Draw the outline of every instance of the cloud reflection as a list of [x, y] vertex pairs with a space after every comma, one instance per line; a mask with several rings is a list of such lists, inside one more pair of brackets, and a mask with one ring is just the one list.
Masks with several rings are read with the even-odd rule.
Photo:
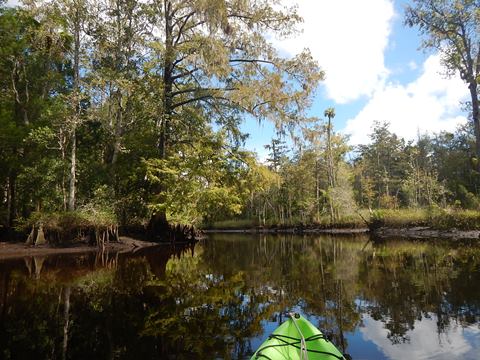
[[375, 320], [367, 314], [363, 318], [364, 326], [360, 330], [364, 340], [373, 342], [384, 355], [389, 359], [478, 359], [478, 355], [480, 350], [480, 329], [473, 326], [468, 327], [464, 327], [452, 321], [451, 325], [447, 327], [445, 332], [438, 333], [437, 326], [437, 318], [433, 313], [427, 318], [423, 317], [421, 321], [416, 320], [414, 324], [414, 329], [407, 331], [406, 335], [409, 340], [405, 342], [393, 344], [388, 337], [389, 332], [385, 327], [383, 322]]

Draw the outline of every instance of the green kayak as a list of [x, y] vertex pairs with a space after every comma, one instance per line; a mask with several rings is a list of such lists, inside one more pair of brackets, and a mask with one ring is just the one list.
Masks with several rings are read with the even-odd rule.
[[253, 355], [251, 360], [261, 359], [280, 360], [328, 360], [345, 359], [341, 352], [328, 340], [324, 336], [320, 331], [307, 320], [299, 314], [290, 314], [290, 318], [278, 327], [258, 349]]

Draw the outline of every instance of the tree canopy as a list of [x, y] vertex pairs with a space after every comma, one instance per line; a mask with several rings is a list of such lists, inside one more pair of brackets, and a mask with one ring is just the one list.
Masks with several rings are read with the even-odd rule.
[[480, 72], [480, 2], [475, 0], [413, 0], [412, 5], [406, 6], [405, 21], [409, 27], [417, 27], [424, 36], [423, 47], [436, 49], [441, 55], [443, 64], [448, 73], [452, 75], [458, 72], [462, 80], [467, 84], [470, 94], [470, 105], [476, 140], [476, 153], [477, 171], [480, 171], [480, 105], [478, 96]]
[[[301, 20], [294, 7], [284, 7], [274, 1], [259, 0], [239, 1], [114, 0], [110, 1], [69, 0], [39, 1], [32, 0], [17, 8], [0, 7], [1, 65], [0, 126], [2, 135], [1, 156], [2, 216], [3, 226], [12, 227], [17, 219], [29, 217], [33, 211], [51, 211], [72, 210], [107, 200], [123, 222], [138, 221], [156, 213], [165, 220], [194, 222], [215, 212], [238, 213], [245, 191], [241, 179], [249, 168], [251, 155], [240, 149], [245, 136], [238, 127], [247, 115], [254, 121], [271, 120], [279, 130], [300, 124], [307, 119], [306, 111], [323, 72], [307, 50], [288, 58], [281, 56], [269, 40], [272, 36], [283, 38], [298, 32]], [[214, 209], [211, 204], [225, 204]]]

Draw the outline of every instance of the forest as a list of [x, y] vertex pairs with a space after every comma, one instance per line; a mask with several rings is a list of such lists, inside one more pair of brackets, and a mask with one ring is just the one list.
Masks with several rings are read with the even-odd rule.
[[[459, 72], [472, 96], [466, 107], [471, 120], [454, 131], [419, 135], [415, 141], [408, 141], [394, 134], [386, 121], [378, 121], [369, 132], [370, 143], [352, 146], [347, 136], [335, 129], [335, 109], [326, 104], [324, 113], [312, 116], [308, 109], [325, 73], [307, 49], [293, 57], [285, 57], [270, 42], [272, 36], [282, 39], [293, 36], [302, 26], [295, 7], [283, 7], [275, 1], [169, 0], [60, 0], [44, 1], [26, 0], [20, 7], [10, 7], [0, 0], [0, 232], [7, 233], [39, 222], [45, 224], [73, 218], [86, 222], [125, 227], [150, 227], [161, 231], [172, 224], [221, 227], [288, 226], [303, 224], [355, 227], [394, 211], [408, 221], [437, 214], [472, 218], [473, 227], [478, 227], [479, 209], [480, 130], [478, 108], [478, 83], [480, 68], [478, 41], [479, 6], [470, 0], [457, 7], [428, 8], [430, 1], [415, 1], [406, 12], [405, 25], [419, 28], [426, 38], [424, 48], [442, 49], [447, 70]], [[266, 147], [269, 156], [264, 162], [244, 146], [248, 134], [241, 132], [241, 124], [246, 121], [273, 122], [278, 133]], [[465, 32], [459, 34], [452, 24], [460, 23]]]

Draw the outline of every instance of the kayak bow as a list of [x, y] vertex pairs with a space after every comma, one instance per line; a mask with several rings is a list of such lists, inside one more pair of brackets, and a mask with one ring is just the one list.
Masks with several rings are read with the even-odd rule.
[[307, 320], [299, 314], [289, 314], [290, 318], [278, 327], [258, 349], [250, 359], [255, 360], [259, 359], [266, 360], [341, 360], [345, 359], [341, 352], [314, 326]]

